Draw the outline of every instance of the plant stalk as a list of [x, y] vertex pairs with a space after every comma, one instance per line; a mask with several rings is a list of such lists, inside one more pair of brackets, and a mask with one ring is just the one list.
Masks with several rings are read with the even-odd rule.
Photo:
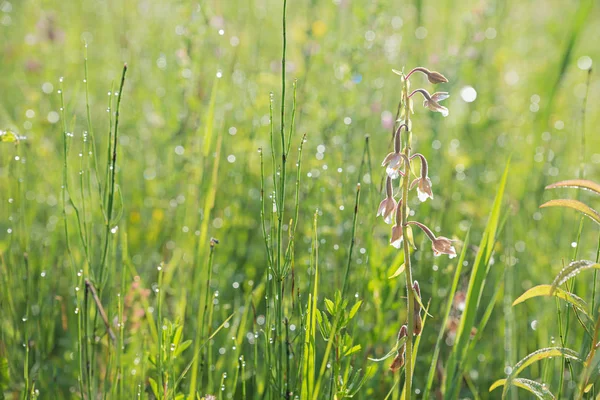
[[[407, 223], [408, 211], [409, 171], [407, 166], [407, 170], [402, 182], [402, 219], [403, 245], [405, 269], [407, 297], [407, 318], [408, 336], [406, 344], [405, 363], [405, 400], [410, 400], [412, 392], [413, 360], [412, 353], [413, 349], [414, 319], [414, 293], [412, 287], [412, 275], [410, 255], [410, 250], [408, 240], [408, 225]], [[411, 136], [409, 115], [410, 117], [410, 110], [408, 94], [409, 92], [409, 83], [405, 76], [403, 82], [404, 86], [403, 91], [404, 122], [406, 125], [406, 140], [404, 150], [404, 155], [410, 160], [410, 142]]]

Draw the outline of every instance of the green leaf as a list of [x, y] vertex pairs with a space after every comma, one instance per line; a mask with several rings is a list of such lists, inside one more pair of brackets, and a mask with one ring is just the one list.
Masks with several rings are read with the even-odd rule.
[[562, 181], [546, 186], [546, 189], [563, 188], [578, 188], [591, 191], [597, 193], [595, 194], [600, 194], [600, 184], [594, 182], [589, 180], [577, 179], [569, 180]]
[[514, 306], [534, 297], [545, 296], [554, 296], [562, 299], [566, 301], [582, 311], [586, 316], [590, 317], [587, 303], [579, 297], [558, 287], [551, 285], [539, 285], [529, 289], [514, 301], [512, 305]]
[[351, 319], [355, 316], [359, 309], [362, 304], [362, 300], [359, 300], [354, 304], [349, 313], [349, 319]]
[[405, 268], [405, 264], [403, 262], [403, 264], [399, 266], [397, 270], [390, 276], [389, 277], [388, 279], [392, 279], [400, 275], [404, 272]]
[[183, 326], [179, 326], [175, 331], [172, 342], [175, 346], [178, 346], [181, 340], [183, 331]]
[[552, 284], [552, 290], [555, 290], [556, 288], [577, 275], [581, 272], [588, 269], [600, 269], [600, 264], [596, 263], [586, 260], [581, 260], [577, 261], [572, 262], [562, 269], [556, 277]]
[[344, 356], [348, 356], [361, 350], [361, 345], [359, 344], [350, 348], [344, 352]]
[[192, 340], [188, 340], [183, 342], [179, 345], [174, 353], [174, 357], [176, 357], [179, 355], [184, 351], [192, 344]]
[[540, 208], [555, 207], [564, 207], [573, 209], [578, 211], [582, 213], [587, 216], [595, 222], [600, 224], [600, 213], [583, 203], [577, 200], [567, 199], [554, 199], [556, 200], [551, 200], [541, 205]]
[[306, 326], [303, 346], [302, 369], [302, 374], [301, 399], [311, 399], [315, 390], [316, 352], [316, 338], [317, 318], [319, 314], [317, 307], [318, 283], [319, 283], [318, 252], [317, 215], [315, 212], [313, 224], [313, 247], [311, 252], [310, 263], [315, 272], [312, 284], [312, 293], [309, 293], [306, 311]]
[[159, 394], [158, 385], [155, 379], [154, 379], [150, 377], [148, 379], [154, 395], [157, 399], [160, 398]]
[[318, 323], [319, 329], [324, 339], [327, 341], [330, 335], [331, 329], [332, 327], [328, 317], [325, 311], [316, 310], [316, 318]]
[[[539, 399], [544, 400], [548, 400], [555, 399], [554, 395], [550, 391], [546, 385], [538, 382], [527, 379], [521, 378], [517, 378], [512, 381], [513, 386], [519, 387], [528, 391], [534, 395]], [[490, 392], [497, 388], [505, 385], [507, 379], [500, 379], [495, 382], [490, 386], [489, 391]]]
[[335, 306], [333, 302], [329, 299], [325, 298], [325, 300], [324, 300], [326, 308], [330, 315], [335, 315]]
[[561, 357], [578, 361], [583, 362], [579, 357], [578, 353], [568, 348], [556, 347], [552, 347], [550, 348], [542, 348], [528, 355], [516, 364], [507, 378], [505, 384], [503, 391], [503, 398], [505, 397], [511, 384], [517, 377], [520, 372], [530, 365], [536, 362], [547, 358], [556, 357]]

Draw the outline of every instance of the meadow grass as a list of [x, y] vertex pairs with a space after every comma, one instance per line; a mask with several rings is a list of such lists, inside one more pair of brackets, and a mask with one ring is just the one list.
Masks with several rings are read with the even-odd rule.
[[[594, 398], [598, 393], [598, 292], [599, 231], [593, 210], [600, 207], [595, 190], [576, 190], [582, 184], [547, 185], [576, 178], [600, 183], [599, 80], [591, 64], [599, 60], [600, 11], [594, 1], [496, 2], [293, 1], [277, 0], [183, 2], [171, 1], [108, 2], [0, 1], [0, 369], [0, 398], [206, 399], [441, 398]], [[450, 80], [435, 89], [449, 92], [447, 118], [413, 103], [411, 147], [427, 158], [434, 197], [421, 204], [403, 181], [404, 235], [408, 236], [408, 220], [417, 220], [454, 241], [457, 258], [434, 257], [427, 237], [414, 229], [414, 248], [389, 246], [390, 228], [375, 216], [385, 192], [385, 173], [379, 164], [392, 147], [403, 98], [405, 81], [391, 70], [408, 72], [417, 65], [441, 72]], [[416, 309], [422, 317], [422, 333], [408, 339], [397, 334]], [[390, 370], [391, 361], [406, 348], [407, 367]], [[432, 88], [422, 74], [411, 77], [412, 88]], [[419, 280], [420, 303], [413, 305], [411, 281]]]

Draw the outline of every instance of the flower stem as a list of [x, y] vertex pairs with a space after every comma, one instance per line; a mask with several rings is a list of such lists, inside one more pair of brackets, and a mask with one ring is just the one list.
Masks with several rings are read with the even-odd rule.
[[[408, 226], [407, 222], [408, 210], [408, 201], [409, 181], [408, 176], [404, 176], [402, 184], [402, 208], [403, 206], [402, 215], [403, 245], [407, 295], [407, 319], [408, 335], [405, 353], [406, 355], [405, 360], [405, 400], [410, 400], [412, 392], [413, 360], [412, 352], [413, 348], [414, 318], [414, 293], [412, 289], [412, 275], [409, 244], [408, 241]], [[406, 76], [403, 81], [404, 86], [403, 95], [404, 119], [404, 124], [406, 124], [406, 142], [404, 150], [404, 155], [410, 160], [410, 125], [409, 118], [410, 114], [409, 97], [409, 88]]]

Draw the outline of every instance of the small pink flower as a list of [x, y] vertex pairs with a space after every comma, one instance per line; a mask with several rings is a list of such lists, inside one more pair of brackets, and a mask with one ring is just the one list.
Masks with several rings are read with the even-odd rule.
[[386, 172], [388, 176], [393, 179], [397, 179], [402, 172], [399, 170], [401, 166], [401, 153], [392, 152], [388, 154], [382, 162], [382, 166], [386, 166]]
[[408, 224], [418, 226], [428, 237], [432, 243], [432, 247], [434, 254], [434, 256], [438, 256], [442, 254], [446, 254], [449, 255], [449, 258], [453, 258], [457, 256], [455, 248], [452, 245], [452, 240], [442, 236], [436, 237], [433, 233], [428, 227], [421, 223], [416, 221], [409, 221]]
[[394, 248], [400, 249], [403, 240], [402, 219], [402, 200], [400, 200], [396, 208], [396, 220], [395, 224], [392, 229], [392, 233], [390, 243]]
[[387, 175], [393, 179], [399, 178], [399, 175], [405, 175], [399, 170], [402, 166], [402, 159], [404, 156], [401, 152], [401, 136], [400, 138], [402, 128], [408, 129], [406, 124], [401, 124], [396, 131], [394, 138], [394, 152], [388, 154], [382, 162], [382, 167], [387, 165], [386, 170]]
[[418, 153], [412, 156], [411, 158], [419, 157], [421, 161], [421, 177], [416, 179], [411, 183], [410, 190], [417, 186], [417, 192], [419, 200], [422, 202], [426, 201], [428, 197], [429, 198], [433, 199], [433, 194], [431, 188], [431, 181], [428, 176], [428, 166], [426, 158], [422, 154]]
[[417, 193], [418, 197], [421, 202], [425, 202], [429, 198], [433, 199], [433, 196], [431, 188], [431, 180], [427, 177], [422, 177], [414, 180], [411, 184], [411, 190], [416, 184], [417, 188]]
[[397, 203], [393, 196], [392, 182], [392, 178], [388, 176], [386, 180], [386, 198], [380, 203], [378, 211], [376, 216], [383, 216], [384, 220], [387, 224], [392, 224], [392, 219], [393, 213], [397, 207]]
[[434, 256], [438, 256], [442, 254], [447, 254], [451, 259], [457, 256], [455, 248], [452, 245], [452, 240], [441, 236], [436, 238], [432, 242], [432, 247], [434, 252]]
[[449, 110], [445, 107], [440, 105], [439, 102], [449, 97], [449, 94], [446, 92], [437, 92], [431, 95], [424, 89], [416, 89], [408, 96], [409, 98], [418, 92], [422, 94], [424, 98], [423, 106], [435, 112], [439, 112], [445, 117], [449, 115]]

